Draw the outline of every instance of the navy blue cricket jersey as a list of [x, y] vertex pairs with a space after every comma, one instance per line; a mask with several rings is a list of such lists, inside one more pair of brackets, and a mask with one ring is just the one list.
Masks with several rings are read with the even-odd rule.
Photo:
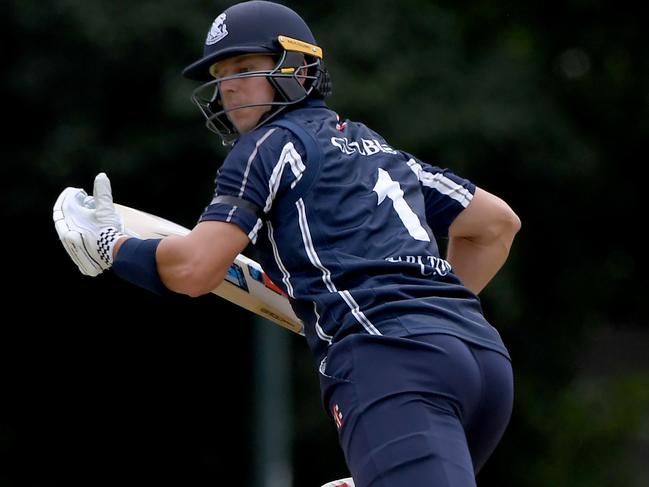
[[[449, 334], [509, 356], [498, 333], [484, 318], [479, 300], [454, 274], [449, 263], [440, 257], [436, 238], [447, 237], [449, 225], [470, 202], [476, 186], [447, 170], [432, 166], [405, 152], [394, 149], [379, 135], [361, 123], [340, 120], [321, 100], [311, 100], [299, 107], [285, 112], [261, 127], [240, 137], [218, 171], [214, 198], [199, 220], [216, 220], [237, 224], [256, 246], [260, 263], [274, 283], [286, 292], [298, 317], [303, 321], [306, 337], [318, 363], [325, 356], [328, 345], [354, 333], [407, 337], [435, 333]], [[311, 143], [303, 143], [296, 131], [279, 125], [283, 120], [303, 128]]]

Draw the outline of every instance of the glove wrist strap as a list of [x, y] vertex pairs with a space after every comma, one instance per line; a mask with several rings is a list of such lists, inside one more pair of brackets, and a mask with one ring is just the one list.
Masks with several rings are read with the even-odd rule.
[[100, 233], [97, 239], [97, 250], [99, 255], [103, 262], [109, 266], [111, 266], [113, 262], [113, 253], [115, 245], [120, 238], [128, 236], [114, 227], [105, 227]]

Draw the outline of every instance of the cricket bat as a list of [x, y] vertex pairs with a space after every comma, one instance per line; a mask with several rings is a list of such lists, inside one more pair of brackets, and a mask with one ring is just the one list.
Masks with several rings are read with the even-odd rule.
[[[257, 262], [245, 256], [239, 254], [230, 267], [222, 284], [211, 292], [270, 321], [298, 334], [303, 334], [303, 325], [292, 309], [285, 293], [271, 281]], [[115, 203], [115, 208], [122, 217], [127, 234], [140, 238], [161, 238], [172, 235], [184, 236], [191, 230], [164, 218], [123, 205]]]

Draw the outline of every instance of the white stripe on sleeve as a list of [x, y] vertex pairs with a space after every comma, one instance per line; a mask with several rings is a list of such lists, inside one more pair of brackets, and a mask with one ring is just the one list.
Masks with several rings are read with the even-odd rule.
[[473, 197], [470, 191], [452, 180], [441, 173], [432, 174], [424, 170], [421, 165], [417, 163], [414, 159], [410, 159], [407, 163], [422, 185], [433, 189], [459, 202], [466, 209]]

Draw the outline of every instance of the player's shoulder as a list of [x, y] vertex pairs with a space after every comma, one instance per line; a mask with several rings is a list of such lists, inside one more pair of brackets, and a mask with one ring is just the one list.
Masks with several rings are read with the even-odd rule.
[[299, 159], [305, 162], [308, 158], [306, 149], [300, 138], [289, 129], [268, 123], [252, 131], [242, 135], [233, 146], [223, 162], [221, 169], [225, 171], [246, 174], [251, 171], [270, 177], [283, 163]]
[[336, 115], [322, 101], [311, 101], [302, 106], [280, 114], [277, 118], [273, 118], [263, 125], [250, 132], [241, 135], [235, 143], [227, 156], [231, 159], [268, 158], [275, 159], [280, 156], [289, 143], [300, 153], [304, 155], [303, 131], [309, 133], [319, 140], [329, 127], [336, 127]]
[[285, 144], [290, 141], [291, 135], [289, 131], [281, 128], [268, 125], [264, 125], [254, 130], [241, 135], [233, 145], [226, 157], [226, 162], [235, 161], [247, 161], [260, 158], [266, 158], [281, 154], [282, 149]]
[[262, 147], [266, 150], [276, 147], [282, 143], [287, 138], [288, 132], [278, 127], [269, 124], [265, 124], [252, 131], [241, 135], [232, 147], [231, 153], [236, 152], [245, 152], [249, 153], [255, 151], [259, 151]]

